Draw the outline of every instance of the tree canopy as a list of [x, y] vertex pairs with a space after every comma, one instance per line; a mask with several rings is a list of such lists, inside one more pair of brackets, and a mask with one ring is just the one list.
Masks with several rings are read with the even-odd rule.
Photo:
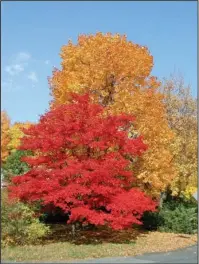
[[107, 225], [115, 229], [121, 229], [130, 227], [134, 224], [141, 224], [141, 217], [145, 211], [155, 211], [156, 203], [138, 188], [132, 187], [134, 179], [133, 173], [130, 169], [131, 162], [128, 157], [136, 158], [142, 154], [147, 148], [140, 136], [131, 140], [128, 136], [128, 129], [130, 125], [134, 120], [134, 116], [123, 114], [103, 117], [103, 107], [96, 104], [90, 103], [88, 95], [81, 96], [73, 95], [73, 101], [69, 104], [63, 105], [49, 112], [42, 116], [39, 123], [30, 127], [29, 129], [24, 130], [25, 135], [22, 139], [21, 149], [37, 152], [37, 156], [25, 157], [22, 159], [27, 162], [31, 168], [28, 172], [21, 176], [15, 176], [12, 180], [14, 185], [10, 186], [11, 196], [19, 198], [21, 201], [31, 203], [40, 201], [44, 208], [59, 208], [65, 213], [70, 213], [70, 222], [76, 222], [76, 221], [98, 225]]
[[196, 191], [197, 185], [197, 127], [197, 102], [191, 94], [190, 90], [190, 86], [185, 85], [184, 80], [182, 76], [178, 74], [173, 74], [169, 79], [165, 79], [161, 87], [161, 91], [164, 95], [164, 103], [166, 108], [169, 125], [175, 135], [170, 145], [170, 149], [174, 157], [173, 161], [175, 165], [177, 173], [177, 176], [171, 184], [171, 189], [174, 196], [180, 195], [184, 193], [188, 196]]
[[1, 163], [5, 161], [9, 154], [8, 145], [10, 141], [9, 128], [10, 130], [10, 120], [6, 112], [7, 111], [2, 111], [1, 114]]
[[156, 197], [165, 189], [175, 176], [175, 170], [172, 164], [172, 155], [169, 146], [174, 135], [168, 125], [165, 108], [162, 101], [162, 96], [159, 91], [160, 82], [151, 73], [153, 66], [153, 58], [146, 47], [128, 41], [126, 36], [119, 35], [97, 33], [96, 35], [79, 35], [77, 45], [70, 42], [62, 47], [60, 55], [62, 60], [61, 63], [61, 69], [54, 69], [52, 77], [49, 80], [53, 99], [51, 103], [52, 108], [62, 104], [69, 103], [71, 98], [70, 93], [75, 92], [82, 94], [89, 92], [92, 96], [93, 101], [101, 104], [106, 108], [105, 112], [107, 115], [123, 113], [132, 114], [137, 117], [132, 128], [131, 134], [134, 138], [141, 133], [144, 137], [145, 142], [149, 147], [143, 156], [135, 161], [134, 172], [136, 176], [138, 185], [150, 194]]

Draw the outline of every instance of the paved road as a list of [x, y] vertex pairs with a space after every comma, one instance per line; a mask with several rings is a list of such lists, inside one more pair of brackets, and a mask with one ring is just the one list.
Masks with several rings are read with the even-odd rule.
[[185, 249], [180, 249], [175, 251], [163, 253], [155, 253], [145, 254], [140, 256], [134, 257], [123, 257], [105, 258], [95, 259], [89, 260], [72, 262], [75, 263], [166, 263], [198, 263], [197, 258], [197, 245], [194, 246], [192, 246]]
[[[166, 263], [164, 264], [171, 263], [198, 263], [197, 258], [197, 245], [195, 245], [187, 248], [165, 253], [155, 253], [145, 254], [140, 256], [134, 257], [116, 257], [102, 258], [87, 260], [82, 260], [71, 262], [69, 263], [122, 263], [151, 263]], [[17, 264], [17, 262], [2, 261], [1, 263], [13, 263]], [[65, 262], [59, 261], [58, 263], [67, 263]]]

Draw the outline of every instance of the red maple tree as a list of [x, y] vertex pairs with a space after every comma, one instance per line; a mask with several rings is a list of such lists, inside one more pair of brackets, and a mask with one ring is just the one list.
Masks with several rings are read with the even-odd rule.
[[21, 176], [17, 176], [13, 178], [13, 185], [9, 188], [11, 193], [11, 197], [16, 197], [25, 202], [32, 203], [36, 201], [40, 201], [44, 208], [60, 208], [62, 212], [70, 214], [69, 223], [79, 222], [110, 226], [114, 229], [122, 229], [130, 227], [133, 224], [141, 224], [140, 218], [145, 211], [155, 211], [156, 203], [146, 196], [142, 191], [137, 188], [131, 188], [134, 178], [129, 167], [130, 163], [127, 156], [136, 157], [146, 150], [146, 146], [143, 142], [141, 137], [133, 139], [128, 139], [127, 128], [135, 118], [125, 114], [117, 116], [103, 116], [103, 107], [91, 103], [88, 95], [79, 96], [73, 94], [71, 104], [63, 105], [47, 113], [41, 117], [39, 123], [31, 126], [30, 128], [24, 130], [25, 135], [22, 140], [21, 149], [33, 151], [37, 155], [23, 158], [31, 167], [31, 170]]

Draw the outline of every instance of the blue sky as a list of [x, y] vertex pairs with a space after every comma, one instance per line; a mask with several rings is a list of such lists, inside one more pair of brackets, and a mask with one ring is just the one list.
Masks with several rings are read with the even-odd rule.
[[129, 40], [139, 44], [147, 46], [154, 57], [154, 67], [152, 74], [160, 78], [169, 76], [174, 70], [180, 71], [183, 75], [187, 84], [191, 84], [193, 96], [197, 96], [197, 2], [160, 2], [121, 2], [60, 2], [56, 1], [50, 2], [36, 2], [3, 2], [1, 11], [2, 31], [2, 61], [1, 74], [2, 104], [1, 108], [7, 111], [10, 117], [12, 122], [37, 121], [40, 115], [44, 113], [48, 108], [50, 98], [47, 77], [52, 75], [53, 66], [60, 67], [60, 61], [59, 54], [61, 46], [67, 43], [69, 39], [76, 41], [78, 34], [83, 33], [87, 34], [99, 31], [104, 33], [108, 32], [126, 34]]

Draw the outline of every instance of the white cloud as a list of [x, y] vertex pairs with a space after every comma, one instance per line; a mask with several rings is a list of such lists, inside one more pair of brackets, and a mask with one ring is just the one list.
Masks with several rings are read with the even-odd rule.
[[16, 54], [13, 59], [11, 64], [6, 66], [5, 69], [5, 70], [8, 74], [12, 76], [17, 75], [22, 72], [24, 71], [25, 66], [27, 66], [27, 63], [28, 61], [31, 57], [30, 53], [24, 52], [20, 52]]
[[37, 83], [38, 82], [38, 78], [36, 72], [33, 71], [29, 73], [27, 77], [29, 78], [27, 79], [30, 79], [33, 83]]
[[30, 59], [31, 58], [31, 54], [27, 52], [19, 52], [16, 56], [15, 60], [19, 62], [24, 62]]
[[19, 73], [24, 71], [24, 66], [21, 64], [12, 64], [7, 66], [6, 65], [5, 70], [9, 75], [13, 76], [19, 74]]
[[50, 61], [49, 60], [45, 60], [44, 64], [45, 63], [47, 65], [51, 64], [50, 63]]
[[9, 62], [4, 67], [3, 75], [5, 74], [4, 78], [3, 76], [2, 87], [4, 92], [9, 92], [17, 90], [20, 90], [27, 86], [27, 80], [29, 80], [29, 85], [31, 81], [32, 88], [36, 86], [39, 81], [38, 76], [36, 71], [34, 71], [35, 64], [42, 63], [46, 62], [45, 63], [46, 65], [51, 64], [49, 60], [43, 61], [45, 60], [39, 60], [32, 58], [31, 54], [27, 52], [22, 51], [15, 54], [15, 55], [11, 57]]

